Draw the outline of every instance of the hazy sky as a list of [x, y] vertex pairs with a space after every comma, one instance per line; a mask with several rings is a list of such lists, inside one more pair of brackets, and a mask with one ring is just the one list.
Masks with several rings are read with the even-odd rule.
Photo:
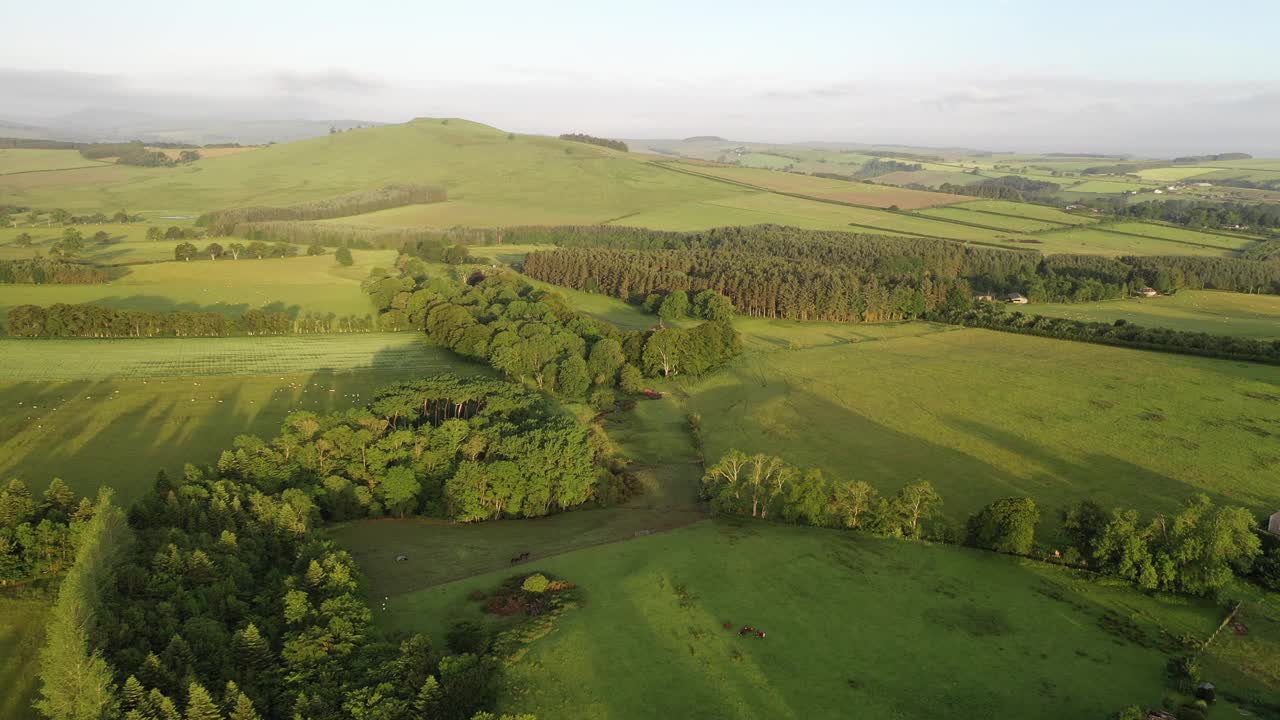
[[93, 108], [261, 119], [295, 117], [399, 121], [422, 115], [466, 117], [524, 133], [580, 131], [617, 137], [675, 137], [710, 133], [743, 140], [786, 141], [822, 140], [1017, 149], [1165, 154], [1238, 150], [1280, 156], [1280, 0], [1067, 0], [935, 0], [784, 2], [447, 2], [224, 0], [217, 2], [12, 2], [5, 10], [0, 45], [0, 119], [39, 118]]

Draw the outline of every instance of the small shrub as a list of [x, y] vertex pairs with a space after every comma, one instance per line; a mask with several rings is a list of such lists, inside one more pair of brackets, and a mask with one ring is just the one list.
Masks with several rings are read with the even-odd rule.
[[527, 592], [538, 593], [547, 592], [550, 582], [543, 574], [536, 573], [527, 577], [521, 585], [521, 589]]

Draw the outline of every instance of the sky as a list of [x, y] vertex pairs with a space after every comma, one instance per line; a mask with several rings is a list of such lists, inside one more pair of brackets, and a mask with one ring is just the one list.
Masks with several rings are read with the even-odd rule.
[[574, 131], [621, 138], [665, 138], [706, 135], [767, 142], [833, 141], [1026, 151], [1123, 152], [1156, 156], [1237, 151], [1280, 157], [1280, 54], [1274, 41], [1280, 18], [1277, 0], [1129, 0], [1050, 2], [1042, 0], [683, 2], [507, 2], [221, 0], [216, 3], [52, 0], [6, 7], [0, 52], [0, 120], [33, 121], [79, 113], [138, 113], [259, 120], [293, 118], [398, 122], [421, 116], [463, 117], [518, 132], [553, 134]]

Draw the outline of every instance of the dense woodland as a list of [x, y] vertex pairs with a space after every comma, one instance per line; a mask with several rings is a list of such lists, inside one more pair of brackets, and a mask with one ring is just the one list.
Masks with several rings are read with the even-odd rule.
[[1003, 177], [987, 179], [971, 184], [944, 183], [936, 189], [940, 192], [992, 199], [1025, 202], [1034, 202], [1038, 201], [1053, 202], [1057, 200], [1058, 185], [1051, 182], [1034, 180], [1014, 175], [1003, 176]]
[[996, 500], [969, 518], [963, 530], [934, 522], [944, 501], [927, 480], [908, 484], [889, 498], [864, 481], [828, 479], [820, 470], [803, 470], [790, 466], [780, 457], [730, 450], [704, 473], [702, 492], [716, 512], [826, 527], [838, 527], [892, 537], [927, 538], [942, 542], [961, 543], [993, 551], [1054, 560], [1123, 578], [1143, 588], [1208, 596], [1224, 587], [1237, 575], [1249, 575], [1262, 552], [1257, 519], [1246, 509], [1234, 506], [1215, 507], [1206, 495], [1193, 496], [1175, 516], [1159, 514], [1144, 521], [1136, 509], [1107, 510], [1088, 500], [1065, 511], [1063, 518], [1065, 552], [1053, 552], [1034, 537], [1042, 515], [1033, 499], [1013, 497]]
[[243, 224], [277, 221], [305, 221], [344, 217], [413, 204], [444, 202], [447, 198], [447, 192], [439, 186], [403, 185], [387, 185], [377, 190], [354, 192], [326, 199], [282, 207], [259, 206], [227, 209], [203, 215], [197, 221], [197, 225], [208, 228], [212, 234], [225, 236], [244, 234], [236, 227]]
[[566, 229], [562, 234], [548, 233], [545, 238], [567, 247], [529, 254], [522, 269], [536, 279], [638, 302], [654, 293], [716, 291], [728, 297], [741, 315], [806, 320], [869, 321], [912, 319], [931, 313], [962, 311], [970, 306], [974, 293], [1020, 292], [1036, 302], [1087, 301], [1123, 297], [1146, 285], [1166, 293], [1183, 288], [1280, 293], [1280, 265], [1243, 259], [1171, 256], [1110, 258], [1088, 255], [1050, 255], [982, 248], [939, 240], [895, 238], [758, 226], [746, 228], [724, 228], [698, 233], [652, 233], [631, 229]]
[[610, 404], [615, 386], [629, 393], [639, 392], [642, 376], [698, 375], [716, 369], [741, 351], [741, 339], [727, 320], [710, 321], [691, 328], [656, 327], [647, 331], [622, 332], [613, 325], [574, 311], [559, 295], [539, 289], [506, 272], [487, 277], [473, 276], [467, 284], [444, 278], [428, 279], [426, 264], [405, 255], [398, 270], [374, 270], [363, 285], [381, 314], [378, 322], [385, 329], [423, 328], [432, 339], [463, 356], [487, 363], [512, 378], [561, 396], [578, 399], [589, 395], [598, 406]]
[[378, 329], [372, 316], [339, 316], [333, 313], [321, 315], [310, 313], [297, 314], [265, 308], [249, 310], [238, 316], [218, 312], [121, 310], [89, 304], [55, 304], [50, 306], [20, 305], [10, 309], [5, 317], [8, 336], [24, 338], [114, 338], [259, 336], [298, 334], [368, 332]]
[[62, 480], [55, 478], [41, 496], [36, 497], [23, 481], [14, 478], [0, 488], [0, 585], [56, 574], [68, 569], [75, 555], [75, 542], [85, 523], [92, 517], [92, 502], [86, 498], [79, 498]]
[[439, 377], [387, 389], [365, 409], [323, 416], [304, 412], [291, 415], [273, 441], [244, 436], [211, 468], [188, 467], [181, 478], [158, 477], [154, 490], [125, 515], [104, 495], [84, 524], [75, 565], [63, 582], [41, 663], [41, 710], [53, 717], [251, 719], [256, 718], [438, 718], [464, 720], [493, 706], [502, 657], [520, 638], [488, 638], [471, 632], [450, 632], [444, 647], [422, 637], [383, 638], [374, 627], [358, 569], [349, 554], [336, 548], [315, 529], [326, 520], [421, 512], [465, 520], [543, 515], [596, 499], [603, 471], [595, 466], [596, 447], [588, 430], [545, 404], [542, 396], [498, 380]]
[[596, 145], [624, 152], [628, 152], [628, 146], [623, 142], [619, 140], [614, 140], [578, 133], [561, 134], [558, 139], [569, 141]]
[[65, 284], [104, 283], [111, 279], [109, 271], [105, 268], [48, 259], [34, 258], [32, 259], [0, 260], [0, 283]]

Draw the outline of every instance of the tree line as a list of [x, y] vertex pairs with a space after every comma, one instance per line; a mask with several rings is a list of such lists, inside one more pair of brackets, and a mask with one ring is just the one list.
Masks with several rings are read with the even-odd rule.
[[89, 304], [59, 304], [46, 307], [26, 304], [13, 307], [7, 313], [6, 331], [9, 336], [21, 338], [115, 338], [259, 336], [297, 334], [369, 332], [378, 329], [372, 315], [363, 316], [307, 313], [300, 315], [265, 308], [248, 310], [237, 316], [219, 312], [122, 310]]
[[[96, 143], [84, 144], [77, 148], [82, 156], [88, 159], [116, 158], [116, 163], [146, 167], [170, 167], [180, 164], [187, 164], [200, 158], [198, 151], [191, 149], [182, 150], [177, 159], [171, 158], [166, 152], [149, 149], [141, 140], [121, 143]], [[196, 147], [174, 144], [161, 144], [165, 146], [191, 148]]]
[[1255, 204], [1174, 199], [1170, 200], [1152, 200], [1131, 204], [1119, 200], [1102, 204], [1105, 210], [1114, 215], [1142, 220], [1156, 220], [1195, 228], [1269, 230], [1280, 229], [1280, 206], [1269, 204]]
[[628, 146], [623, 142], [619, 140], [612, 140], [579, 133], [567, 133], [559, 136], [559, 139], [569, 141], [596, 145], [624, 152], [628, 152]]
[[720, 367], [741, 351], [741, 339], [727, 320], [712, 321], [690, 328], [657, 327], [649, 330], [623, 332], [610, 323], [599, 321], [572, 309], [559, 295], [541, 290], [508, 273], [472, 277], [467, 284], [444, 278], [428, 279], [424, 262], [404, 255], [397, 271], [375, 269], [363, 286], [380, 312], [379, 324], [386, 329], [421, 328], [437, 342], [463, 356], [489, 364], [511, 378], [568, 399], [588, 397], [599, 407], [612, 405], [614, 387], [633, 394], [643, 389], [643, 376], [701, 375]]
[[93, 266], [41, 258], [0, 260], [0, 284], [87, 284], [108, 282], [111, 278], [108, 269]]
[[1280, 365], [1280, 341], [1265, 340], [1159, 328], [1146, 328], [1120, 319], [1110, 324], [1024, 314], [1020, 312], [1005, 312], [1004, 307], [990, 303], [982, 303], [971, 309], [943, 311], [932, 315], [931, 319], [948, 323], [1030, 335], [1140, 349]]
[[939, 192], [1000, 200], [1007, 200], [1021, 202], [1056, 202], [1059, 186], [1051, 182], [1034, 180], [1014, 175], [1009, 175], [996, 178], [985, 179], [971, 184], [943, 183], [937, 188]]
[[93, 515], [93, 503], [87, 498], [79, 498], [61, 479], [55, 478], [40, 497], [34, 496], [26, 484], [18, 479], [12, 479], [0, 491], [0, 585], [56, 574], [65, 570], [74, 558], [76, 538]]
[[[927, 480], [908, 484], [888, 498], [864, 481], [829, 479], [818, 469], [804, 470], [789, 465], [781, 458], [761, 453], [750, 455], [733, 448], [706, 470], [702, 480], [702, 493], [715, 512], [825, 527], [837, 527], [891, 537], [922, 538], [1056, 561], [1127, 580], [1148, 589], [1207, 596], [1225, 587], [1234, 577], [1249, 575], [1262, 555], [1256, 519], [1245, 507], [1215, 506], [1206, 495], [1191, 496], [1175, 515], [1156, 514], [1144, 523], [1138, 510], [1126, 509], [1106, 510], [1093, 501], [1084, 501], [1066, 510], [1061, 517], [1066, 552], [1051, 550], [1035, 539], [1042, 513], [1033, 499], [1024, 497], [999, 498], [969, 517], [962, 529], [932, 523], [944, 501]], [[1268, 567], [1280, 562], [1280, 550], [1263, 558]]]
[[129, 511], [127, 527], [120, 512], [99, 504], [85, 533], [51, 616], [49, 641], [43, 653], [40, 707], [52, 717], [198, 718], [236, 720], [306, 718], [437, 718], [465, 720], [493, 707], [503, 660], [514, 643], [489, 641], [468, 628], [454, 627], [439, 646], [420, 635], [388, 636], [375, 630], [356, 562], [319, 531], [322, 523], [357, 517], [424, 514], [467, 520], [544, 515], [600, 499], [611, 472], [597, 464], [601, 450], [590, 430], [547, 403], [543, 396], [502, 380], [443, 376], [384, 389], [363, 409], [324, 415], [292, 413], [271, 441], [242, 435], [212, 468], [188, 465], [179, 478], [160, 473], [152, 490]]
[[327, 219], [360, 214], [412, 204], [442, 202], [448, 199], [444, 188], [433, 186], [400, 184], [369, 191], [358, 191], [330, 198], [280, 207], [257, 206], [227, 209], [202, 215], [197, 221], [197, 226], [206, 227], [215, 235], [238, 235], [243, 232], [237, 228], [243, 224], [276, 221], [303, 221]]

